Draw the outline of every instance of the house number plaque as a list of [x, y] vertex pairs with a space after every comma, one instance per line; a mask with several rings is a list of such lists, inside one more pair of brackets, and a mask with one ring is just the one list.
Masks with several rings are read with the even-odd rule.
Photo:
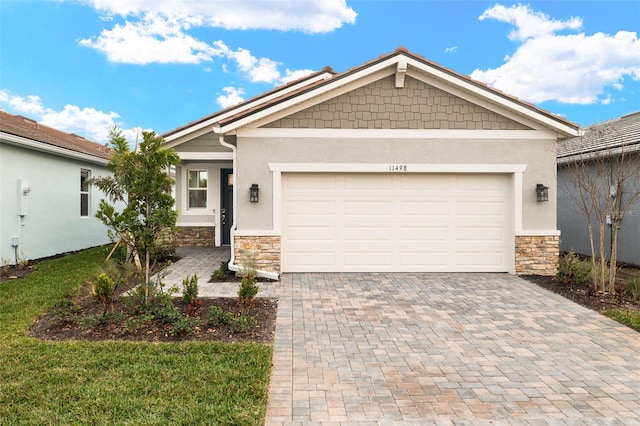
[[408, 168], [406, 164], [392, 164], [388, 165], [388, 171], [393, 172], [407, 172], [408, 170]]

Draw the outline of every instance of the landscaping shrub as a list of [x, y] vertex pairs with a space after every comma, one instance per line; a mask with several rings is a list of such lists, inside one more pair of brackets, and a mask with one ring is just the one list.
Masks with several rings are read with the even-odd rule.
[[187, 277], [182, 280], [182, 301], [186, 304], [192, 304], [198, 297], [198, 279], [196, 274], [191, 277]]
[[592, 281], [592, 264], [588, 261], [582, 260], [572, 251], [561, 257], [556, 277], [559, 282], [569, 286], [577, 285], [582, 286], [590, 284]]
[[229, 272], [228, 265], [229, 261], [222, 261], [220, 264], [219, 268], [213, 271], [211, 278], [213, 280], [224, 280]]
[[625, 288], [626, 290], [631, 296], [635, 301], [640, 301], [640, 277], [635, 277], [637, 278], [630, 279], [625, 282]]
[[172, 328], [170, 334], [175, 337], [176, 336], [190, 335], [194, 334], [195, 330], [200, 324], [200, 319], [183, 316], [180, 316], [180, 318], [173, 323]]
[[255, 271], [250, 270], [245, 273], [242, 279], [240, 284], [238, 293], [239, 299], [239, 303], [240, 307], [246, 309], [247, 313], [255, 303], [255, 297], [260, 289], [256, 284], [257, 280]]
[[217, 306], [212, 306], [209, 311], [207, 315], [208, 321], [210, 325], [214, 326], [230, 324], [233, 318], [233, 314], [229, 311], [225, 311], [221, 308]]
[[114, 293], [116, 287], [116, 283], [104, 272], [101, 272], [96, 278], [93, 283], [92, 292], [92, 296], [99, 302], [103, 305], [105, 309], [104, 313], [111, 309]]
[[242, 315], [235, 318], [231, 321], [230, 326], [231, 330], [235, 333], [244, 333], [249, 331], [257, 326], [257, 321], [254, 317], [247, 315]]

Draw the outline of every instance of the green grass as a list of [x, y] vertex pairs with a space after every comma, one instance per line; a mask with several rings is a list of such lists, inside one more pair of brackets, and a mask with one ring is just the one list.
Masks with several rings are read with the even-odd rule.
[[97, 248], [56, 259], [41, 261], [36, 271], [26, 278], [0, 283], [0, 424], [116, 424], [133, 425], [168, 424], [263, 425], [266, 407], [271, 354], [271, 349], [268, 345], [188, 342], [184, 343], [140, 343], [119, 341], [91, 342], [82, 341], [48, 342], [28, 337], [27, 331], [34, 320], [66, 295], [74, 294], [81, 285], [96, 272], [106, 255], [105, 248]]
[[636, 311], [631, 311], [616, 309], [612, 309], [604, 312], [604, 316], [605, 315], [624, 325], [629, 327], [637, 331], [640, 331], [640, 312]]

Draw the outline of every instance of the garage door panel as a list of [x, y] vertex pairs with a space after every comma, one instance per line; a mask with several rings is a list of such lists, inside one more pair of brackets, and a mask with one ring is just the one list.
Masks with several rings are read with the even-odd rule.
[[[296, 182], [303, 174], [283, 174], [283, 200], [282, 271], [346, 272], [373, 271], [438, 271], [485, 272], [512, 271], [514, 259], [512, 200], [510, 178], [506, 175], [388, 174], [312, 174], [304, 175], [304, 183]], [[318, 178], [321, 182], [313, 183], [314, 178]]]
[[393, 204], [390, 202], [382, 202], [374, 200], [358, 200], [354, 201], [345, 201], [343, 204], [343, 211], [345, 216], [383, 216], [387, 217], [393, 212]]
[[449, 202], [435, 201], [430, 202], [426, 201], [400, 201], [400, 212], [401, 216], [418, 216], [422, 217], [427, 216], [433, 216], [448, 217], [450, 210]]
[[288, 230], [288, 239], [291, 241], [307, 241], [311, 240], [316, 241], [321, 241], [325, 240], [334, 242], [336, 238], [336, 228], [332, 226], [321, 227], [323, 226], [305, 227], [299, 227], [291, 226]]
[[399, 232], [399, 240], [404, 242], [415, 240], [425, 242], [429, 242], [429, 241], [442, 243], [448, 241], [451, 232], [447, 224], [443, 222], [442, 226], [416, 227], [418, 226], [401, 226]]
[[305, 215], [303, 216], [314, 215], [326, 215], [335, 216], [336, 212], [336, 202], [332, 200], [323, 201], [311, 200], [302, 200], [298, 201], [288, 201], [285, 206], [285, 211], [288, 216]]
[[380, 241], [387, 242], [391, 240], [393, 236], [393, 228], [389, 226], [384, 227], [382, 226], [345, 226], [343, 229], [343, 236], [345, 241]]

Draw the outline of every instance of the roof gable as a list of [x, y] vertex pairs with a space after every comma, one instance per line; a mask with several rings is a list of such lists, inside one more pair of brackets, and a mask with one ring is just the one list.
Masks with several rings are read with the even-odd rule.
[[95, 157], [106, 160], [110, 158], [111, 150], [105, 146], [88, 140], [78, 135], [68, 133], [40, 124], [33, 120], [21, 116], [15, 115], [0, 111], [0, 132], [20, 138], [15, 140], [16, 143], [23, 145], [28, 141], [32, 141], [39, 142], [48, 146], [60, 148], [70, 151]]
[[[294, 86], [273, 90], [268, 97], [259, 97], [200, 120], [197, 125], [190, 125], [180, 128], [182, 136], [195, 131], [200, 123], [206, 122], [207, 126], [212, 126], [215, 132], [228, 134], [244, 127], [258, 128], [305, 110], [386, 77], [393, 76], [395, 87], [403, 87], [407, 76], [422, 81], [457, 97], [478, 105], [488, 111], [492, 111], [513, 121], [521, 123], [530, 128], [551, 130], [563, 137], [578, 135], [578, 125], [558, 116], [469, 78], [412, 53], [403, 48], [398, 48], [393, 52], [341, 73], [325, 75], [321, 78], [305, 80]], [[165, 135], [167, 141], [176, 140], [176, 130]]]
[[406, 77], [402, 88], [396, 88], [395, 76], [391, 75], [295, 113], [291, 115], [266, 124], [261, 127], [274, 128], [302, 128], [379, 129], [428, 129], [503, 130], [527, 130], [531, 128], [513, 120], [503, 116], [409, 76]]

